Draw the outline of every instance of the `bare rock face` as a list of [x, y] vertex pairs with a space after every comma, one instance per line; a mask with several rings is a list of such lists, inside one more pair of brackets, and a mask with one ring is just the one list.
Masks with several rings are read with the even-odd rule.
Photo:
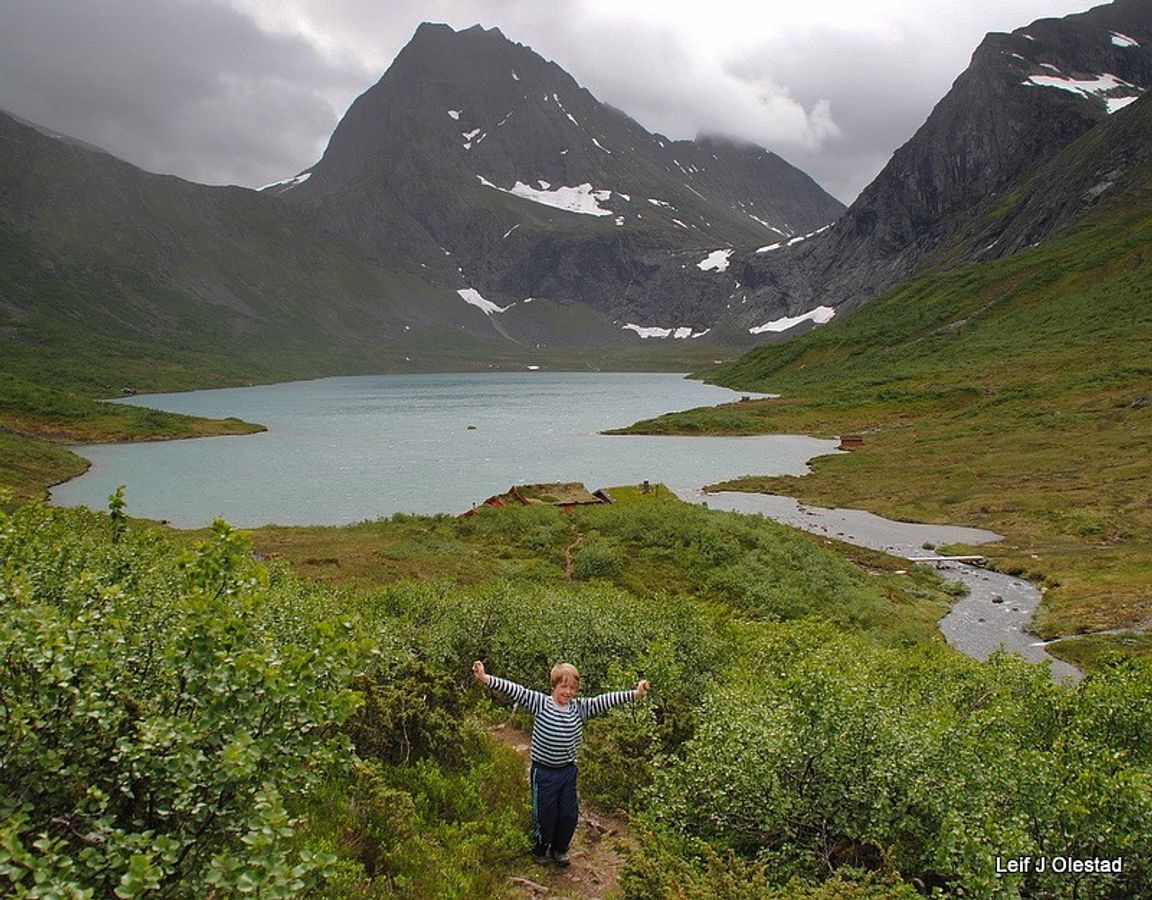
[[[785, 239], [832, 222], [845, 208], [804, 174], [765, 149], [712, 136], [677, 142], [648, 132], [629, 117], [601, 103], [560, 68], [494, 30], [424, 24], [376, 85], [357, 99], [335, 131], [321, 161], [299, 177], [274, 189], [284, 201], [302, 207], [317, 225], [384, 267], [409, 269], [446, 291], [472, 290], [504, 309], [527, 301], [586, 305], [635, 341], [623, 324], [708, 329], [721, 315], [734, 281], [717, 275], [727, 263], [698, 267], [715, 251]], [[515, 312], [500, 320], [515, 331]]]
[[[1080, 194], [1080, 187], [1066, 183], [1065, 172], [1044, 170], [1064, 150], [1096, 128], [1138, 113], [1129, 109], [1152, 85], [1152, 6], [1142, 0], [1121, 0], [1064, 19], [1043, 19], [1008, 34], [989, 34], [975, 52], [971, 63], [921, 127], [831, 229], [803, 243], [764, 254], [749, 253], [740, 261], [749, 290], [738, 324], [744, 326], [822, 306], [847, 309], [870, 300], [929, 265], [962, 263], [1015, 251], [1071, 225], [1086, 208], [1081, 202], [1056, 202], [1055, 195]], [[1053, 197], [1041, 227], [1018, 229], [1015, 238], [988, 247], [1007, 226], [1001, 222], [1015, 202], [1013, 192], [1027, 189], [1041, 170], [1046, 171], [1048, 193]], [[998, 228], [978, 225], [981, 219], [1000, 224]], [[1107, 153], [1107, 142], [1101, 140], [1100, 153]]]

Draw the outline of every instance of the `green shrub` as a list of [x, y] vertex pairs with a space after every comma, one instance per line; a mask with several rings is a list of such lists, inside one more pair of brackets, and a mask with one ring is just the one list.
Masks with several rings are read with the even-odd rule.
[[475, 727], [466, 725], [461, 759], [455, 769], [444, 769], [428, 758], [406, 765], [382, 765], [372, 762], [358, 763], [318, 790], [307, 810], [309, 826], [304, 845], [328, 850], [342, 861], [328, 868], [325, 879], [313, 895], [328, 900], [381, 897], [494, 897], [504, 889], [509, 865], [527, 855], [530, 818], [524, 760], [514, 751], [496, 744]]
[[300, 889], [325, 860], [292, 849], [289, 839], [297, 827], [286, 805], [312, 788], [323, 769], [350, 756], [337, 725], [355, 709], [356, 696], [345, 688], [354, 654], [346, 629], [308, 621], [297, 602], [297, 624], [289, 638], [278, 633], [270, 609], [304, 597], [271, 587], [267, 571], [247, 558], [243, 538], [219, 522], [210, 539], [177, 558], [170, 543], [149, 532], [125, 530], [119, 518], [27, 506], [0, 518], [0, 724], [5, 789], [0, 799], [0, 888], [19, 897], [60, 894], [130, 897], [156, 889], [183, 897], [260, 887], [266, 896], [283, 896]]
[[462, 731], [465, 696], [456, 680], [444, 670], [415, 659], [409, 658], [375, 667], [371, 672], [357, 675], [351, 685], [363, 698], [362, 706], [345, 725], [360, 758], [396, 765], [430, 757], [446, 765], [458, 764], [462, 751]]
[[669, 842], [649, 833], [644, 835], [642, 852], [631, 855], [619, 879], [624, 896], [636, 900], [791, 900], [913, 900], [921, 895], [910, 885], [902, 882], [897, 874], [844, 869], [835, 873], [825, 880], [793, 878], [781, 883], [769, 864], [744, 858], [730, 851], [721, 853], [702, 840]]
[[[813, 879], [843, 868], [891, 869], [930, 888], [968, 896], [1015, 896], [1017, 891], [1049, 896], [1110, 897], [1146, 895], [1152, 886], [1146, 860], [1152, 841], [1142, 823], [1151, 813], [1148, 716], [1152, 695], [1152, 667], [1132, 663], [1087, 680], [1079, 689], [1051, 685], [1046, 669], [1003, 657], [981, 664], [940, 649], [885, 651], [819, 624], [765, 629], [762, 643], [750, 646], [742, 676], [712, 691], [705, 701], [696, 733], [658, 772], [649, 793], [649, 811], [660, 829], [769, 866], [777, 884], [790, 877]], [[1076, 883], [1053, 872], [1006, 875], [995, 872], [996, 858], [1020, 857], [1125, 858], [1130, 863], [1121, 875], [1099, 874]]]
[[580, 580], [615, 578], [625, 567], [625, 559], [622, 553], [606, 541], [594, 537], [584, 542], [573, 555], [573, 575]]

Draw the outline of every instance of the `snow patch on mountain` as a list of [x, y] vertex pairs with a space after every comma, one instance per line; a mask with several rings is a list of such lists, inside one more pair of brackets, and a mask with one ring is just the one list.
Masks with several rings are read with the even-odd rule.
[[1100, 99], [1105, 102], [1110, 114], [1138, 98], [1142, 92], [1140, 88], [1112, 74], [1105, 73], [1091, 78], [1075, 78], [1062, 74], [1052, 76], [1036, 75], [1031, 76], [1022, 83], [1026, 86], [1034, 86], [1054, 88], [1076, 93], [1086, 97]]
[[541, 181], [537, 183], [547, 186], [543, 189], [538, 189], [518, 181], [509, 189], [502, 188], [477, 175], [480, 182], [485, 186], [550, 207], [573, 213], [597, 216], [613, 215], [612, 210], [603, 208], [599, 204], [610, 199], [612, 191], [594, 189], [590, 182], [575, 186], [562, 186], [551, 190], [547, 189], [548, 183]]
[[811, 321], [816, 324], [824, 324], [830, 321], [835, 315], [835, 309], [827, 306], [820, 306], [802, 315], [794, 317], [785, 317], [771, 321], [760, 326], [749, 328], [749, 332], [753, 334], [759, 334], [768, 332], [777, 333], [790, 329], [806, 321]]
[[1113, 45], [1124, 47], [1139, 47], [1140, 45], [1136, 40], [1124, 34], [1117, 32], [1111, 32], [1111, 41]]
[[789, 247], [820, 234], [832, 227], [832, 222], [812, 232], [806, 234], [793, 237], [788, 240], [761, 247], [756, 250], [757, 253], [766, 253], [787, 246]]
[[507, 310], [511, 305], [502, 307], [486, 299], [476, 290], [472, 288], [457, 289], [458, 295], [467, 303], [481, 309], [485, 314], [490, 315], [494, 313], [501, 313]]
[[289, 190], [308, 180], [311, 175], [311, 171], [301, 173], [289, 179], [269, 184], [264, 186], [258, 190], [262, 191], [272, 188], [279, 187], [284, 191]]
[[730, 258], [734, 251], [732, 248], [716, 250], [712, 252], [704, 259], [696, 264], [701, 271], [710, 271], [723, 272], [728, 269], [730, 262]]
[[1129, 97], [1115, 98], [1106, 98], [1107, 113], [1112, 114], [1119, 110], [1124, 108], [1139, 99], [1138, 95]]
[[778, 234], [785, 234], [782, 230], [771, 225], [763, 219], [753, 214], [749, 214], [749, 218], [750, 218], [767, 229]]
[[710, 329], [696, 332], [690, 327], [684, 326], [667, 328], [655, 326], [642, 326], [631, 323], [623, 325], [623, 330], [633, 330], [641, 339], [657, 338], [661, 339], [671, 337], [675, 339], [694, 339], [707, 334]]

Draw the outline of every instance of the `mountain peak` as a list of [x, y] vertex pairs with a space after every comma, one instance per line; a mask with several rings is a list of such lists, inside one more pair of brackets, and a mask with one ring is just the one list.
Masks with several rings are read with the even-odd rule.
[[769, 153], [762, 145], [750, 140], [716, 132], [699, 131], [696, 136], [694, 142], [704, 148], [715, 148], [733, 152], [756, 153]]
[[[974, 51], [971, 62], [917, 132], [895, 154], [847, 212], [820, 240], [804, 243], [792, 256], [772, 253], [754, 258], [744, 280], [758, 286], [745, 307], [748, 324], [821, 304], [849, 308], [865, 303], [925, 266], [994, 258], [1051, 236], [1072, 223], [1117, 181], [1120, 164], [1083, 164], [1075, 190], [1068, 191], [1070, 176], [1049, 169], [1052, 192], [1040, 191], [1036, 177], [1061, 151], [1152, 91], [1152, 5], [1146, 0], [1118, 0], [1065, 18], [1042, 18], [1009, 33], [990, 32]], [[1023, 195], [1036, 197], [1022, 213], [1015, 203]], [[1101, 145], [1121, 129], [1095, 132]]]
[[[663, 140], [620, 112], [605, 106], [561, 67], [493, 29], [474, 25], [459, 32], [444, 24], [423, 23], [378, 82], [355, 101], [338, 126], [321, 161], [277, 193], [290, 202], [306, 206], [327, 232], [351, 241], [376, 262], [401, 268], [464, 298], [479, 296], [502, 311], [524, 300], [585, 303], [611, 327], [704, 328], [726, 308], [736, 281], [698, 265], [706, 254], [815, 230], [838, 216], [844, 208], [805, 175], [761, 147], [712, 135], [703, 143]], [[703, 289], [704, 301], [691, 300]]]
[[425, 21], [418, 26], [407, 46], [421, 46], [426, 45], [437, 47], [452, 44], [486, 42], [493, 46], [501, 44], [517, 46], [508, 39], [498, 27], [486, 29], [478, 23], [466, 28], [457, 30], [445, 23], [436, 23]]

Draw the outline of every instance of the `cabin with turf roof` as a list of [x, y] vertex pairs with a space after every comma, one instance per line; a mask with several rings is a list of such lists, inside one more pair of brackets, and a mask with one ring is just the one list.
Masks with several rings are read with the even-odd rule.
[[[505, 507], [511, 506], [552, 505], [568, 512], [579, 506], [603, 504], [613, 502], [609, 494], [603, 488], [591, 493], [581, 482], [557, 483], [513, 485], [508, 492], [490, 497], [479, 506]], [[462, 515], [467, 516], [475, 514], [476, 506]]]

